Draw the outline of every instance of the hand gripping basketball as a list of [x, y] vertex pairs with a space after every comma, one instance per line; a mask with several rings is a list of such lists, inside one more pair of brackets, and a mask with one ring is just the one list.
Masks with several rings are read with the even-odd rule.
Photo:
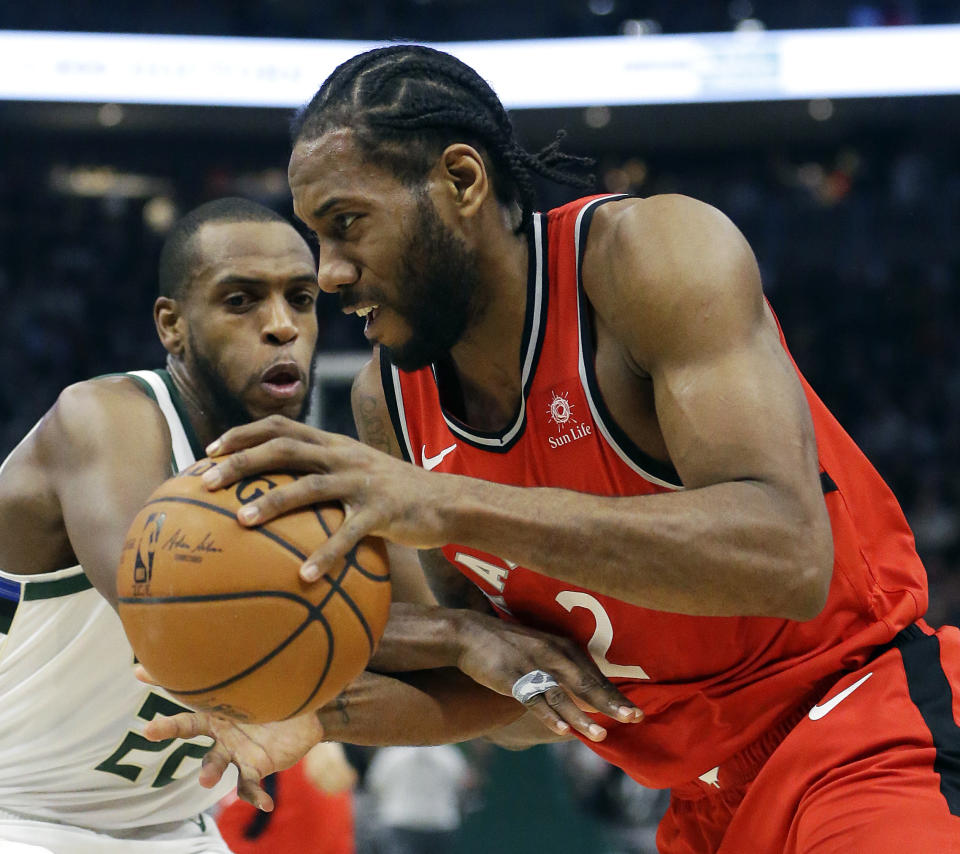
[[236, 520], [237, 509], [296, 477], [289, 474], [269, 474], [243, 479], [227, 489], [210, 492], [202, 487], [201, 478], [212, 462], [203, 459], [157, 489], [130, 526], [118, 570], [119, 613], [135, 654], [155, 679], [188, 706], [252, 722], [277, 721], [323, 706], [364, 669], [382, 634], [390, 608], [391, 588], [384, 542], [375, 536], [362, 539], [322, 580], [308, 585], [297, 573], [306, 556], [338, 528], [344, 511], [335, 501], [312, 506], [253, 528], [244, 528]]

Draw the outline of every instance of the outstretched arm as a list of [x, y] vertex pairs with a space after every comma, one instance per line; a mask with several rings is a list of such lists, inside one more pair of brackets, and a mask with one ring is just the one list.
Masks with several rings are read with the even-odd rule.
[[154, 742], [170, 738], [192, 738], [202, 734], [215, 738], [215, 744], [204, 757], [200, 778], [201, 785], [213, 788], [231, 763], [238, 767], [238, 796], [263, 810], [271, 810], [274, 802], [260, 784], [263, 777], [294, 765], [317, 744], [326, 741], [376, 746], [449, 743], [476, 738], [518, 719], [524, 708], [511, 699], [494, 694], [456, 671], [437, 671], [406, 674], [402, 680], [365, 672], [337, 698], [321, 710], [279, 722], [263, 724], [249, 724], [203, 712], [185, 713], [169, 717], [158, 716], [146, 724], [144, 734]]

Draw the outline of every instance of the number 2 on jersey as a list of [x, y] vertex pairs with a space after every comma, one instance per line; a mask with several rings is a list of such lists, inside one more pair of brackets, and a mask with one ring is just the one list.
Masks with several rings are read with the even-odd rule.
[[[584, 608], [593, 615], [595, 622], [594, 633], [587, 645], [588, 651], [602, 673], [608, 677], [649, 680], [649, 676], [641, 666], [617, 664], [608, 660], [607, 655], [613, 642], [613, 627], [609, 616], [600, 601], [588, 593], [568, 590], [560, 592], [554, 599], [569, 613], [575, 608]], [[502, 595], [510, 572], [518, 564], [504, 560], [504, 567], [467, 553], [458, 552], [453, 561], [484, 580]], [[498, 607], [507, 608], [501, 597], [495, 597], [483, 591]]]
[[640, 679], [650, 679], [649, 675], [639, 665], [624, 665], [611, 662], [606, 658], [613, 641], [613, 627], [609, 616], [599, 601], [588, 593], [574, 591], [563, 591], [556, 596], [557, 603], [570, 613], [575, 608], [585, 608], [591, 612], [595, 621], [595, 630], [587, 646], [588, 651], [601, 672], [608, 677]]

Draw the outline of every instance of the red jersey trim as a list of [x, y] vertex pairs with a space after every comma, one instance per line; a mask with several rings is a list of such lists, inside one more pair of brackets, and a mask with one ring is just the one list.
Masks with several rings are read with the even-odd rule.
[[[549, 299], [547, 237], [543, 215], [536, 212], [528, 236], [530, 262], [528, 267], [527, 302], [522, 348], [521, 381], [522, 392], [516, 415], [507, 427], [501, 431], [485, 432], [473, 429], [450, 413], [440, 401], [439, 411], [451, 434], [467, 444], [482, 450], [497, 453], [506, 453], [520, 439], [526, 428], [527, 399], [534, 379], [546, 328], [547, 309]], [[404, 410], [402, 389], [399, 371], [381, 350], [381, 377], [392, 422], [405, 456], [413, 463], [422, 464], [422, 448], [419, 453], [411, 444]], [[440, 383], [438, 366], [433, 364], [430, 371], [439, 396]]]
[[[453, 434], [471, 445], [487, 451], [505, 452], [522, 436], [526, 426], [527, 400], [533, 382], [546, 328], [548, 299], [547, 238], [542, 214], [536, 213], [533, 217], [528, 238], [529, 257], [527, 291], [528, 295], [522, 348], [521, 383], [522, 391], [517, 413], [512, 423], [502, 431], [486, 432], [478, 431], [465, 424], [446, 410], [441, 403], [440, 412], [446, 424]], [[435, 381], [439, 390], [438, 371], [435, 364], [432, 369]]]
[[607, 407], [600, 390], [594, 367], [593, 355], [595, 351], [590, 316], [590, 308], [583, 285], [582, 268], [588, 232], [595, 212], [600, 205], [630, 197], [624, 194], [599, 198], [586, 204], [578, 213], [574, 233], [578, 298], [579, 346], [579, 372], [582, 387], [594, 420], [606, 443], [631, 470], [646, 480], [659, 486], [673, 490], [683, 489], [682, 480], [672, 465], [655, 459], [644, 452], [633, 443], [615, 420]]
[[414, 455], [407, 427], [407, 420], [403, 404], [403, 398], [399, 374], [397, 370], [388, 357], [385, 349], [381, 347], [379, 351], [381, 382], [392, 424], [404, 459], [415, 464], [420, 464], [419, 458]]

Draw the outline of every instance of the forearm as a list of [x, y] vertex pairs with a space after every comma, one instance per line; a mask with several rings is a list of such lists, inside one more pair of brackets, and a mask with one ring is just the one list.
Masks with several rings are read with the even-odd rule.
[[499, 695], [477, 684], [456, 670], [446, 669], [405, 674], [402, 680], [368, 672], [352, 683], [344, 693], [316, 714], [323, 728], [325, 740], [368, 746], [443, 744], [464, 741], [483, 736], [511, 723], [524, 713], [524, 708], [511, 698]]
[[390, 616], [378, 646], [368, 665], [368, 669], [378, 673], [390, 673], [414, 671], [457, 666], [459, 654], [458, 633], [458, 612], [452, 609], [401, 602], [394, 602], [391, 607]]
[[811, 603], [811, 577], [828, 572], [832, 560], [827, 513], [799, 519], [793, 505], [781, 501], [776, 491], [757, 481], [726, 482], [686, 491], [629, 497], [604, 497], [546, 488], [519, 488], [459, 477], [438, 513], [448, 540], [490, 552], [557, 579], [651, 609], [697, 615], [722, 616], [744, 614], [809, 618], [817, 603]]
[[572, 734], [557, 734], [548, 729], [539, 718], [530, 714], [524, 714], [515, 721], [485, 735], [485, 740], [509, 750], [520, 751], [541, 744], [571, 740], [576, 737]]
[[[381, 701], [405, 744], [407, 726], [397, 721], [409, 718], [414, 729], [445, 734], [418, 737], [430, 741], [469, 738], [489, 732], [517, 718], [526, 708], [539, 722], [538, 740], [544, 739], [548, 730], [563, 736], [575, 730], [594, 740], [602, 740], [606, 731], [582, 710], [588, 707], [620, 722], [636, 722], [643, 716], [598, 670], [594, 661], [570, 639], [511, 624], [473, 610], [395, 605], [382, 645], [365, 675], [369, 680], [381, 675], [384, 695], [378, 699], [363, 694], [364, 708], [374, 708]], [[512, 697], [518, 679], [540, 668], [553, 676], [557, 684], [520, 705]], [[373, 683], [351, 684], [334, 710], [343, 710], [345, 704], [354, 703], [362, 691]], [[372, 718], [374, 738], [382, 738], [382, 722]], [[425, 669], [412, 671], [414, 664]]]

